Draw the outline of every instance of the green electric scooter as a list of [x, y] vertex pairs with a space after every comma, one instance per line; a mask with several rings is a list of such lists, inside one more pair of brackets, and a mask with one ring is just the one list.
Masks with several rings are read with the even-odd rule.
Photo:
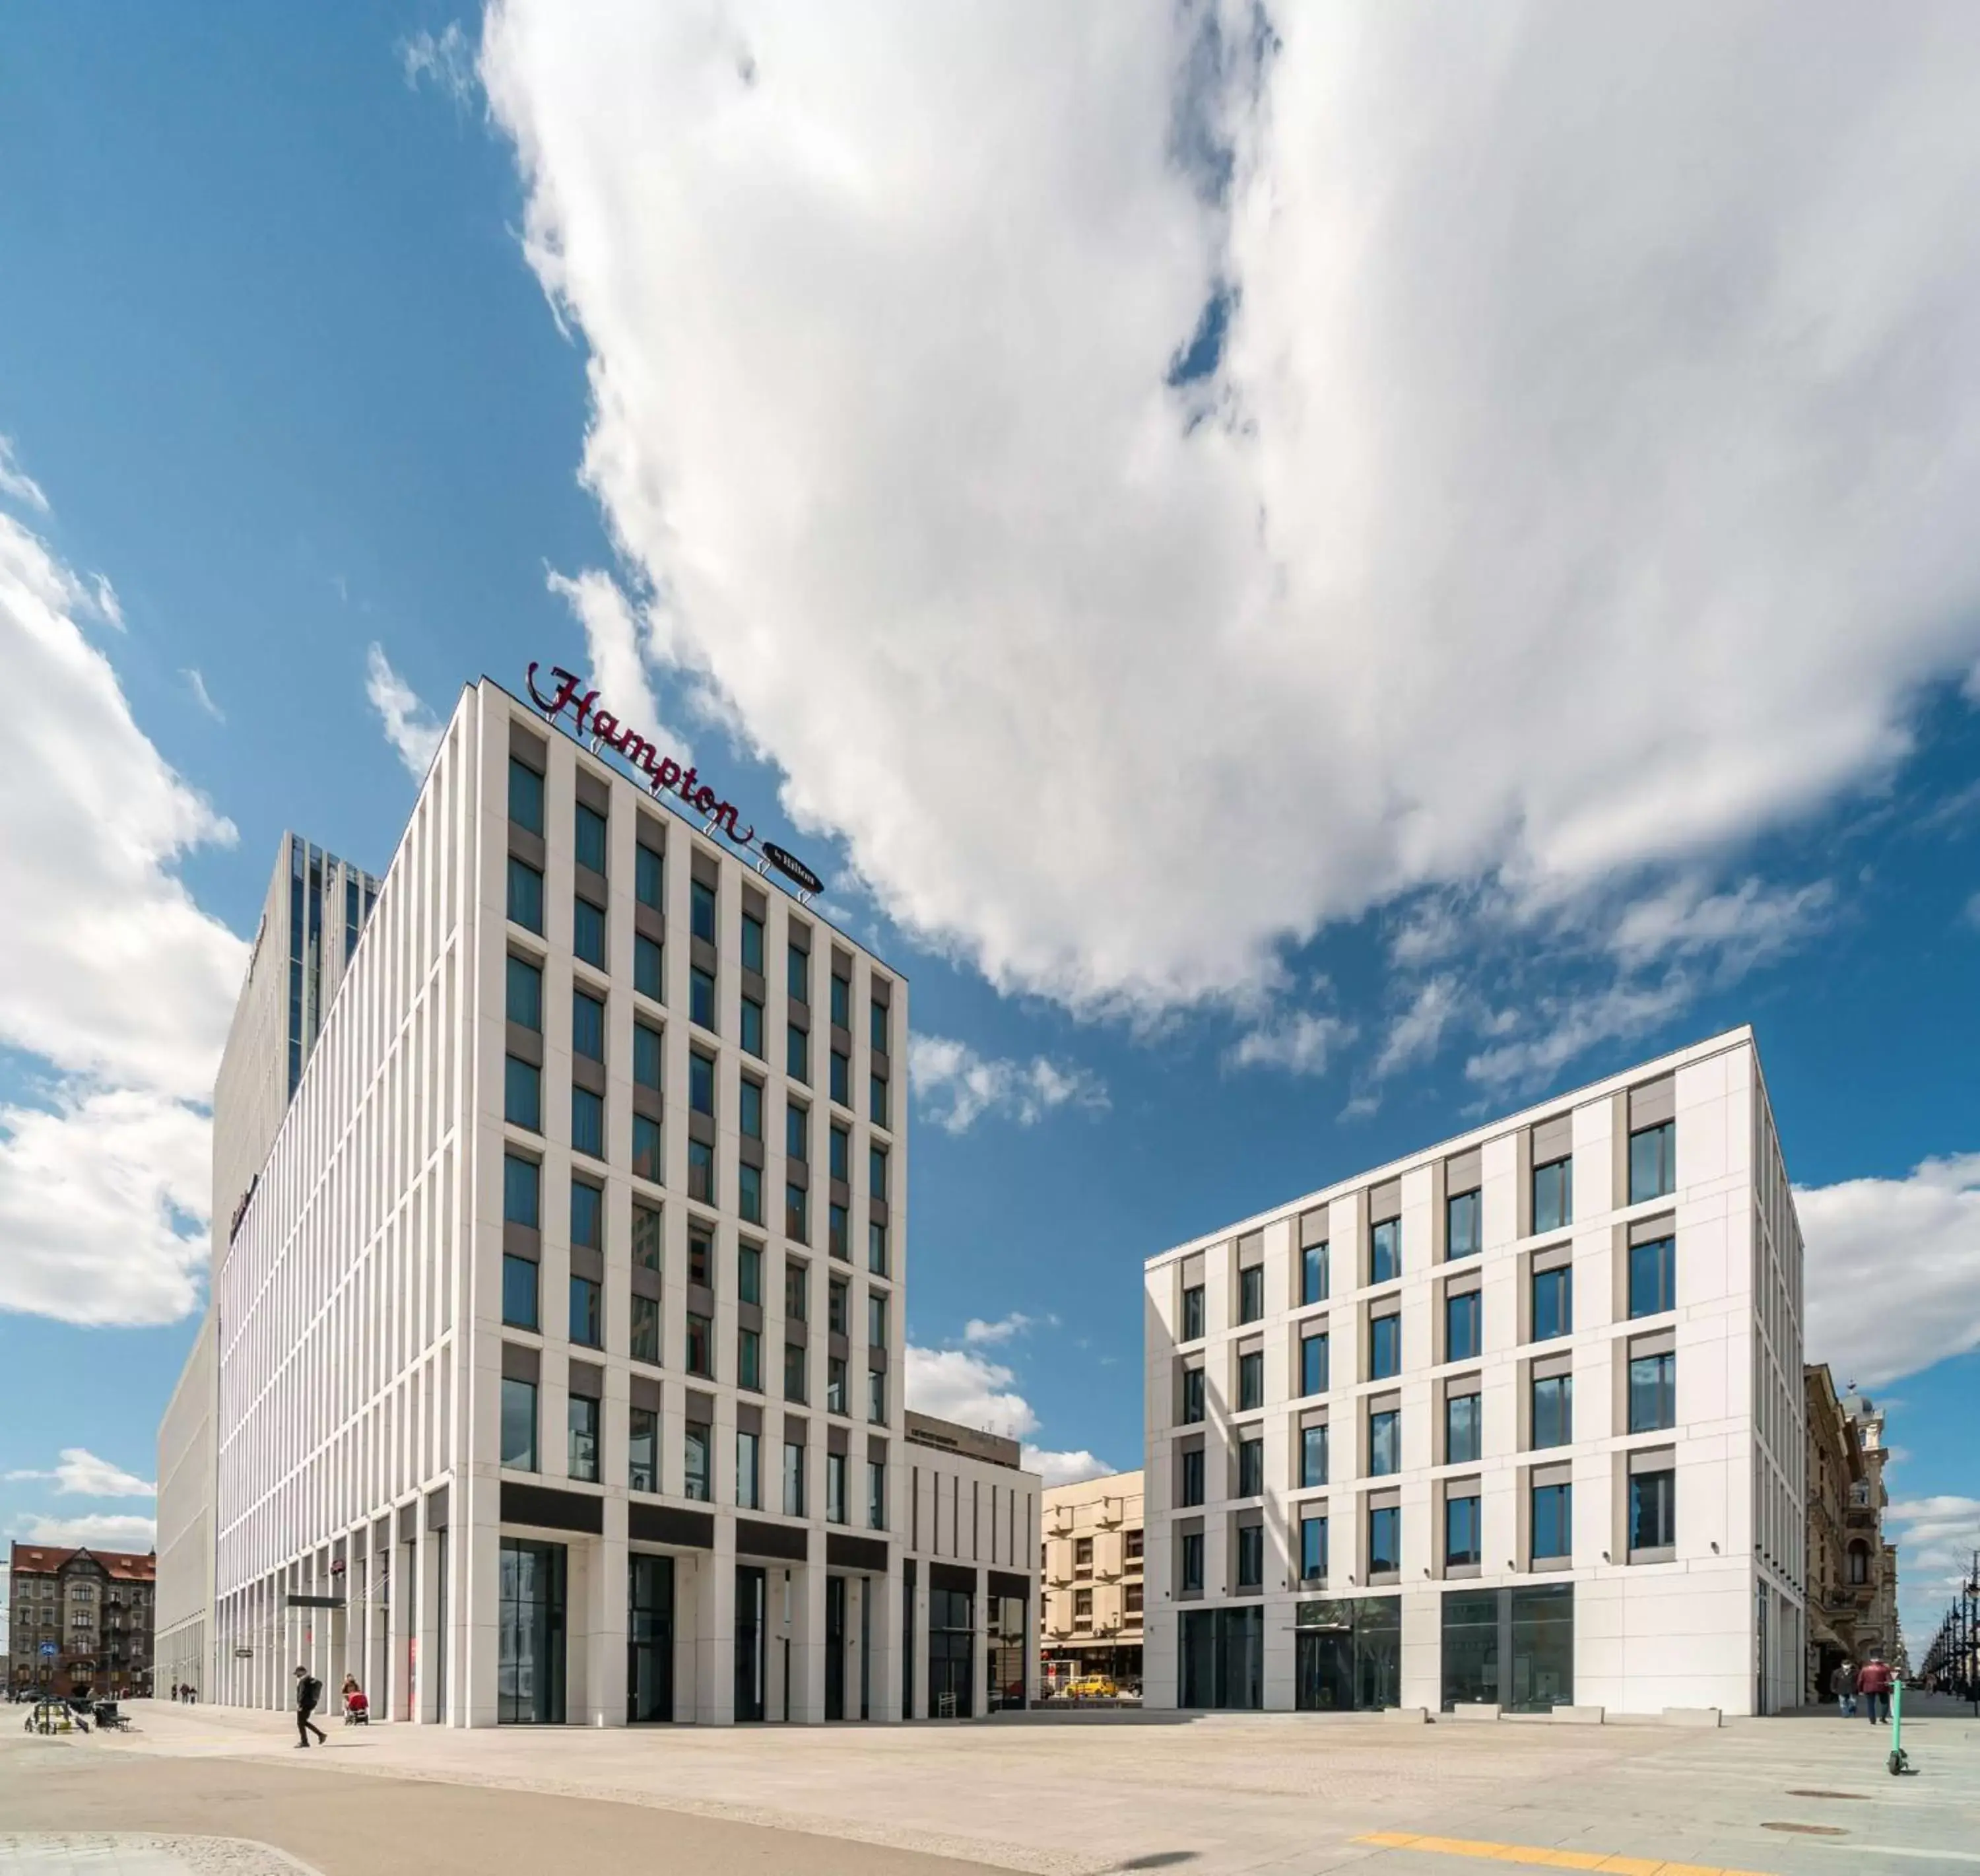
[[1892, 1748], [1887, 1759], [1888, 1769], [1892, 1776], [1903, 1776], [1909, 1770], [1907, 1756], [1901, 1747], [1902, 1681], [1894, 1678], [1890, 1694], [1892, 1734]]

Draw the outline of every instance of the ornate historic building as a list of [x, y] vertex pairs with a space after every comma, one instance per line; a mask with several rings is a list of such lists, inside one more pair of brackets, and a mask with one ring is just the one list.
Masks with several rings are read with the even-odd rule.
[[1839, 1399], [1826, 1365], [1812, 1365], [1805, 1370], [1808, 1459], [1808, 1698], [1827, 1700], [1832, 1671], [1844, 1659], [1860, 1663], [1875, 1650], [1895, 1664], [1903, 1661], [1896, 1609], [1896, 1551], [1882, 1538], [1882, 1516], [1888, 1498], [1882, 1475], [1885, 1457], [1880, 1409], [1855, 1390]]
[[10, 1554], [12, 1683], [53, 1697], [127, 1698], [150, 1692], [155, 1555], [15, 1544]]

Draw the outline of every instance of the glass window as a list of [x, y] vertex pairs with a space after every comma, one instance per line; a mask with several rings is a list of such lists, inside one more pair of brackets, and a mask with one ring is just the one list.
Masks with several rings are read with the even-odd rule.
[[1395, 1376], [1400, 1372], [1400, 1319], [1399, 1312], [1372, 1318], [1370, 1322], [1370, 1379], [1379, 1379]]
[[633, 1171], [638, 1176], [654, 1183], [664, 1182], [663, 1124], [656, 1119], [635, 1113], [632, 1122]]
[[763, 1217], [761, 1169], [753, 1165], [741, 1162], [737, 1169], [738, 1211], [745, 1222], [761, 1225], [766, 1222]]
[[1327, 1570], [1327, 1519], [1324, 1515], [1305, 1515], [1300, 1519], [1301, 1576], [1303, 1581], [1314, 1582], [1324, 1579]]
[[507, 1021], [540, 1033], [542, 1027], [542, 973], [537, 966], [512, 954], [507, 959]]
[[746, 911], [742, 920], [741, 961], [744, 968], [761, 975], [764, 967], [764, 925], [760, 919]]
[[760, 1306], [762, 1302], [762, 1252], [759, 1246], [746, 1242], [739, 1246], [737, 1262], [738, 1299], [743, 1303]]
[[688, 1146], [689, 1195], [692, 1199], [713, 1205], [718, 1202], [716, 1180], [714, 1147], [711, 1143], [690, 1139]]
[[760, 1002], [745, 996], [740, 1001], [739, 1044], [744, 1051], [759, 1059], [766, 1059], [763, 1036], [763, 1006]]
[[849, 1059], [845, 1054], [835, 1050], [830, 1056], [829, 1089], [831, 1099], [840, 1106], [849, 1108], [852, 1105], [849, 1089]]
[[636, 847], [636, 895], [639, 902], [656, 910], [664, 910], [664, 861], [662, 853], [642, 843]]
[[599, 1160], [604, 1159], [604, 1105], [603, 1097], [587, 1089], [574, 1086], [572, 1091], [572, 1149]]
[[1261, 1439], [1246, 1439], [1238, 1442], [1237, 1496], [1244, 1497], [1261, 1495], [1264, 1491], [1264, 1443]]
[[1181, 1538], [1178, 1568], [1179, 1586], [1185, 1591], [1201, 1592], [1204, 1586], [1204, 1540], [1201, 1532], [1183, 1533]]
[[1301, 1394], [1308, 1395], [1324, 1392], [1329, 1388], [1329, 1337], [1325, 1332], [1303, 1336], [1301, 1344]]
[[878, 1532], [887, 1528], [885, 1511], [885, 1465], [884, 1462], [869, 1459], [866, 1468], [868, 1485], [868, 1528]]
[[833, 1179], [843, 1182], [849, 1181], [849, 1135], [847, 1129], [835, 1124], [829, 1130], [829, 1164], [830, 1176]]
[[652, 1492], [659, 1491], [659, 1414], [653, 1409], [633, 1406], [629, 1411], [628, 1485], [631, 1490]]
[[836, 1202], [829, 1202], [828, 1219], [828, 1246], [830, 1255], [836, 1258], [849, 1261], [849, 1214], [847, 1206]]
[[1180, 1466], [1178, 1504], [1185, 1507], [1200, 1505], [1204, 1502], [1205, 1482], [1204, 1455], [1200, 1446], [1184, 1449], [1179, 1454]]
[[889, 1126], [889, 1090], [888, 1079], [878, 1073], [869, 1076], [869, 1115], [873, 1123], [883, 1127]]
[[538, 1293], [538, 1266], [531, 1260], [507, 1254], [503, 1259], [503, 1320], [506, 1324], [533, 1332], [539, 1328]]
[[794, 943], [787, 947], [787, 994], [792, 1000], [801, 1003], [808, 1003], [809, 952]]
[[1239, 1527], [1237, 1533], [1236, 1586], [1239, 1590], [1255, 1589], [1263, 1585], [1263, 1526], [1254, 1525]]
[[1330, 1289], [1329, 1247], [1325, 1242], [1304, 1247], [1301, 1252], [1301, 1303], [1305, 1305], [1327, 1300]]
[[1370, 1282], [1377, 1284], [1396, 1279], [1400, 1273], [1400, 1219], [1392, 1219], [1374, 1222], [1370, 1229]]
[[716, 941], [716, 896], [714, 887], [697, 879], [691, 883], [691, 935], [713, 945]]
[[1452, 1362], [1475, 1359], [1480, 1352], [1481, 1292], [1475, 1291], [1446, 1297], [1446, 1343], [1444, 1360]]
[[1567, 1375], [1535, 1379], [1532, 1384], [1532, 1446], [1536, 1449], [1567, 1445], [1572, 1442], [1572, 1377]]
[[826, 1405], [829, 1412], [842, 1415], [848, 1415], [847, 1362], [843, 1357], [829, 1356]]
[[1445, 1463], [1476, 1462], [1480, 1457], [1480, 1396], [1475, 1392], [1447, 1395], [1445, 1404]]
[[784, 1353], [783, 1393], [786, 1402], [802, 1405], [808, 1399], [807, 1349], [804, 1344], [786, 1342]]
[[1397, 1506], [1371, 1508], [1369, 1515], [1369, 1567], [1371, 1575], [1397, 1573], [1400, 1567], [1400, 1513]]
[[1630, 1136], [1630, 1203], [1633, 1204], [1670, 1195], [1675, 1191], [1675, 1122], [1667, 1122], [1634, 1132]]
[[505, 1119], [512, 1124], [540, 1133], [542, 1130], [540, 1070], [533, 1065], [512, 1056], [505, 1059]]
[[875, 1146], [869, 1148], [869, 1195], [875, 1198], [884, 1200], [888, 1197], [888, 1153], [885, 1148]]
[[501, 1386], [501, 1465], [532, 1472], [537, 1469], [536, 1437], [537, 1388], [533, 1382], [503, 1376]]
[[689, 1105], [693, 1110], [713, 1117], [716, 1111], [716, 1065], [713, 1059], [697, 1052], [689, 1053]]
[[690, 1312], [686, 1318], [686, 1349], [688, 1372], [707, 1378], [713, 1378], [711, 1322], [706, 1316]]
[[599, 1401], [573, 1393], [567, 1397], [568, 1423], [568, 1477], [580, 1482], [596, 1482], [599, 1476]]
[[575, 810], [575, 857], [577, 863], [602, 875], [607, 870], [607, 823], [605, 817], [589, 807], [580, 802]]
[[760, 1341], [760, 1332], [746, 1327], [738, 1330], [737, 1387], [752, 1392], [762, 1392]]
[[736, 1438], [736, 1505], [742, 1508], [756, 1509], [760, 1505], [759, 1453], [761, 1437], [756, 1432], [739, 1431]]
[[869, 1004], [869, 1042], [872, 1050], [883, 1054], [888, 1053], [889, 1046], [889, 1006], [875, 1000]]
[[809, 1055], [808, 1032], [793, 1025], [787, 1026], [787, 1073], [793, 1079], [808, 1083], [809, 1075]]
[[508, 860], [507, 913], [509, 920], [540, 936], [543, 929], [543, 883], [542, 873], [513, 855]]
[[829, 1284], [828, 1328], [830, 1333], [849, 1336], [849, 1285], [845, 1281], [835, 1279]]
[[887, 1275], [889, 1266], [887, 1237], [889, 1227], [885, 1223], [869, 1219], [869, 1271], [875, 1274]]
[[1242, 1268], [1239, 1273], [1239, 1320], [1241, 1323], [1248, 1323], [1261, 1319], [1264, 1313], [1264, 1270], [1261, 1264]]
[[1303, 1488], [1324, 1486], [1328, 1482], [1328, 1429], [1325, 1424], [1304, 1427], [1301, 1432], [1300, 1485]]
[[1370, 1451], [1370, 1476], [1388, 1476], [1400, 1471], [1400, 1412], [1392, 1409], [1370, 1413], [1369, 1419]]
[[885, 1292], [869, 1291], [867, 1299], [867, 1339], [869, 1346], [883, 1348], [888, 1345], [888, 1328], [889, 1298]]
[[1571, 1555], [1571, 1488], [1570, 1485], [1534, 1485], [1531, 1495], [1532, 1556], [1535, 1561], [1566, 1558]]
[[1201, 1338], [1205, 1332], [1204, 1295], [1204, 1287], [1199, 1285], [1185, 1288], [1182, 1293], [1182, 1322], [1181, 1339], [1184, 1341], [1193, 1341]]
[[508, 813], [511, 822], [540, 837], [544, 832], [544, 779], [539, 773], [514, 757], [510, 757], [509, 769]]
[[691, 1020], [712, 1033], [717, 1033], [716, 987], [714, 976], [697, 967], [690, 970], [690, 1000], [689, 1013]]
[[537, 1163], [508, 1153], [504, 1158], [504, 1221], [535, 1229], [540, 1227], [540, 1169]]
[[661, 942], [643, 935], [636, 935], [634, 942], [634, 987], [640, 994], [656, 1003], [664, 1003], [664, 951]]
[[689, 1282], [691, 1286], [712, 1289], [714, 1285], [714, 1247], [711, 1228], [697, 1222], [690, 1223], [688, 1236], [689, 1267]]
[[631, 1259], [633, 1268], [658, 1272], [662, 1268], [661, 1214], [658, 1210], [636, 1202], [632, 1208]]
[[842, 1029], [850, 1029], [850, 984], [849, 980], [835, 973], [831, 980], [830, 1001], [830, 1017], [833, 1026]]
[[1566, 1228], [1572, 1222], [1572, 1158], [1563, 1158], [1533, 1167], [1533, 1230], [1537, 1234]]
[[1675, 1428], [1675, 1353], [1666, 1352], [1630, 1359], [1628, 1373], [1629, 1431], [1633, 1433]]
[[1205, 1412], [1205, 1387], [1204, 1370], [1199, 1367], [1185, 1369], [1182, 1375], [1182, 1406], [1180, 1420], [1185, 1424], [1199, 1422], [1204, 1419]]
[[1632, 1245], [1630, 1250], [1629, 1305], [1631, 1319], [1675, 1309], [1675, 1239], [1666, 1236], [1649, 1242]]
[[787, 1182], [784, 1229], [786, 1236], [800, 1242], [809, 1242], [809, 1188]]
[[603, 1314], [601, 1286], [583, 1276], [573, 1276], [569, 1282], [570, 1341], [583, 1345], [599, 1348], [603, 1345]]
[[574, 899], [573, 950], [577, 958], [603, 970], [606, 966], [606, 915], [603, 909], [580, 896]]
[[739, 1088], [739, 1129], [743, 1137], [760, 1142], [763, 1138], [763, 1085], [745, 1077], [741, 1079]]
[[570, 1235], [573, 1245], [602, 1251], [603, 1192], [597, 1187], [581, 1180], [573, 1179], [570, 1192]]
[[1552, 1269], [1535, 1272], [1532, 1279], [1533, 1340], [1541, 1341], [1568, 1335], [1572, 1330], [1572, 1266], [1563, 1266]]
[[808, 1161], [809, 1109], [801, 1103], [792, 1102], [786, 1104], [786, 1153], [788, 1159], [804, 1163]]
[[1445, 1505], [1445, 1562], [1447, 1566], [1475, 1565], [1480, 1562], [1480, 1499], [1476, 1495], [1447, 1497]]
[[826, 1519], [830, 1523], [843, 1524], [847, 1522], [846, 1498], [848, 1458], [845, 1454], [829, 1452], [826, 1456]]
[[1480, 1223], [1480, 1194], [1477, 1189], [1449, 1196], [1446, 1202], [1446, 1254], [1447, 1260], [1453, 1260], [1477, 1254], [1481, 1247]]
[[633, 1027], [633, 1079], [636, 1084], [656, 1092], [663, 1087], [663, 1038], [660, 1032], [643, 1023], [636, 1023]]
[[1238, 1365], [1238, 1410], [1241, 1412], [1264, 1406], [1264, 1359], [1262, 1352], [1256, 1351], [1240, 1354]]
[[684, 1496], [691, 1500], [706, 1502], [712, 1498], [712, 1482], [710, 1468], [710, 1429], [705, 1423], [688, 1422], [684, 1427]]
[[888, 1411], [887, 1401], [886, 1370], [869, 1369], [869, 1416], [871, 1422], [878, 1424], [885, 1424]]
[[635, 1292], [631, 1297], [629, 1353], [633, 1360], [656, 1366], [661, 1365], [659, 1300]]
[[580, 990], [573, 993], [573, 1049], [575, 1054], [590, 1059], [603, 1061], [604, 1056], [605, 1037], [605, 1006], [603, 1002]]
[[805, 1515], [805, 1447], [800, 1443], [786, 1442], [784, 1446], [782, 1510], [786, 1516], [801, 1517]]

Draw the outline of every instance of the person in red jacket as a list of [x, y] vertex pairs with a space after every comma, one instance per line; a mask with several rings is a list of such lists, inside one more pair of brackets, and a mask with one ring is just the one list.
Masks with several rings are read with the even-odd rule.
[[1881, 1657], [1874, 1656], [1863, 1665], [1858, 1677], [1857, 1691], [1863, 1698], [1866, 1715], [1871, 1723], [1889, 1723], [1890, 1691], [1895, 1678], [1892, 1668]]

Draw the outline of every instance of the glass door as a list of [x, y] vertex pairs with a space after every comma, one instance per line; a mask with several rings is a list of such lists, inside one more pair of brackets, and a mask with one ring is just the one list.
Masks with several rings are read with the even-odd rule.
[[760, 1721], [765, 1718], [766, 1595], [765, 1568], [756, 1565], [736, 1565], [734, 1634], [734, 1717], [737, 1721]]
[[847, 1579], [842, 1575], [828, 1574], [826, 1585], [825, 1695], [824, 1718], [828, 1721], [842, 1720], [845, 1717], [845, 1667]]
[[627, 1720], [633, 1724], [672, 1721], [673, 1718], [673, 1665], [674, 1560], [672, 1557], [633, 1553], [629, 1559], [629, 1605], [627, 1681]]
[[560, 1725], [565, 1721], [565, 1618], [566, 1547], [505, 1538], [501, 1540], [498, 1590], [497, 1719], [500, 1723]]

